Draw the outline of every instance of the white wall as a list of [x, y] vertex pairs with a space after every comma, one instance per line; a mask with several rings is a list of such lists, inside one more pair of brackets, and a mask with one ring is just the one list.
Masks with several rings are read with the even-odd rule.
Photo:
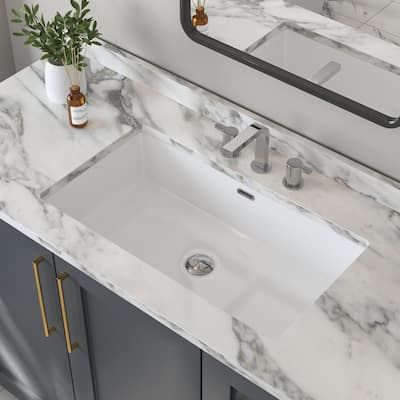
[[[106, 38], [112, 42], [228, 98], [246, 107], [297, 131], [344, 154], [400, 180], [400, 129], [388, 130], [354, 116], [331, 105], [216, 53], [193, 42], [186, 37], [180, 25], [179, 14], [180, 0], [102, 0], [92, 0], [91, 7]], [[23, 48], [18, 38], [13, 38], [13, 46], [17, 68], [21, 68], [31, 62], [32, 54], [30, 50]], [[46, 13], [52, 13], [62, 5], [68, 4], [67, 0], [39, 0]], [[15, 7], [22, 0], [6, 0], [8, 8]]]
[[10, 40], [10, 35], [8, 27], [6, 10], [4, 0], [0, 0], [0, 81], [4, 80], [15, 72], [15, 69]]

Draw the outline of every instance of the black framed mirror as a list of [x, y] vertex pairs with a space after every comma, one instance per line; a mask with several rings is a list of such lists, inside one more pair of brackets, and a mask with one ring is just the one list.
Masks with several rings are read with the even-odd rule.
[[[186, 34], [194, 41], [270, 76], [306, 92], [367, 120], [386, 128], [400, 128], [400, 83], [400, 28], [398, 44], [396, 35], [385, 38], [380, 30], [375, 37], [363, 29], [343, 24], [351, 20], [350, 25], [357, 25], [352, 19], [336, 13], [335, 4], [346, 10], [346, 4], [370, 4], [365, 0], [207, 0], [203, 9], [204, 0], [180, 0], [181, 10], [181, 23]], [[373, 0], [377, 10], [386, 2], [389, 8], [392, 2], [388, 0]], [[360, 8], [360, 18], [365, 18], [366, 11]], [[206, 15], [205, 22], [200, 21], [203, 11]], [[376, 27], [364, 23], [371, 31]], [[368, 12], [374, 16], [374, 10]]]

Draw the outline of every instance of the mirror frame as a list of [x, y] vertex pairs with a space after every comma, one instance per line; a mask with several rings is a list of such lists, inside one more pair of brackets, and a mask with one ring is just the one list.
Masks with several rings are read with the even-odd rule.
[[400, 127], [400, 117], [392, 117], [380, 112], [312, 82], [249, 54], [201, 33], [192, 24], [191, 0], [180, 0], [180, 18], [183, 29], [187, 36], [195, 42], [233, 59], [265, 74], [297, 88], [360, 117], [386, 128], [395, 128]]

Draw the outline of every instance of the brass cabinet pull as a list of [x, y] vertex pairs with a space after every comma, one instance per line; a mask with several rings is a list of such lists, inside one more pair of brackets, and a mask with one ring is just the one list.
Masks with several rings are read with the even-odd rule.
[[42, 322], [43, 326], [44, 335], [47, 339], [56, 329], [54, 326], [49, 326], [47, 316], [46, 308], [43, 296], [43, 292], [39, 270], [39, 265], [46, 260], [43, 256], [36, 258], [32, 263], [35, 282], [38, 298], [41, 315]]
[[78, 348], [79, 346], [78, 342], [71, 343], [71, 341], [69, 321], [66, 307], [65, 303], [65, 299], [63, 286], [63, 282], [68, 278], [69, 278], [69, 274], [65, 272], [57, 276], [57, 286], [59, 297], [61, 308], [63, 324], [66, 343], [67, 350], [70, 355], [74, 350]]

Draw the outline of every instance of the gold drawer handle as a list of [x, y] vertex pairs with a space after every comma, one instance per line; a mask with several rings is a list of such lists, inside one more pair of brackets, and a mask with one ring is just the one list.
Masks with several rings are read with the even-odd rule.
[[78, 342], [71, 343], [71, 340], [69, 322], [68, 316], [65, 303], [65, 299], [63, 286], [63, 282], [68, 278], [69, 278], [69, 274], [64, 272], [57, 277], [57, 286], [59, 297], [61, 308], [63, 324], [66, 343], [67, 350], [70, 355], [74, 350], [78, 348], [79, 346]]
[[43, 292], [39, 270], [39, 265], [46, 260], [43, 256], [36, 258], [32, 263], [35, 282], [38, 298], [41, 315], [42, 322], [43, 326], [44, 335], [47, 339], [56, 329], [54, 326], [49, 326], [47, 316], [46, 308], [43, 296]]

